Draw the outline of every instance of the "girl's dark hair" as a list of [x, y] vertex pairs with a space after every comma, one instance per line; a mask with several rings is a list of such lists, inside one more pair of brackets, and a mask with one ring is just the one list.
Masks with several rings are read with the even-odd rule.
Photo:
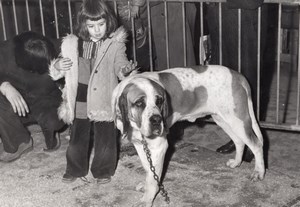
[[44, 36], [40, 34], [35, 32], [30, 31], [28, 32], [24, 32], [18, 35], [14, 39], [15, 47], [14, 52], [15, 50], [15, 60], [17, 65], [24, 70], [29, 71], [35, 73], [43, 74], [48, 72], [48, 68], [51, 61], [52, 60], [57, 57], [57, 53], [53, 43], [49, 39]]
[[84, 40], [89, 40], [90, 37], [87, 28], [86, 22], [87, 20], [96, 21], [102, 19], [102, 18], [106, 20], [107, 28], [106, 33], [104, 37], [105, 38], [109, 37], [109, 35], [117, 29], [118, 25], [117, 19], [115, 16], [115, 14], [108, 5], [103, 1], [105, 0], [83, 0], [83, 2], [80, 8], [80, 10], [77, 17], [77, 28], [76, 28], [78, 36], [82, 38]]

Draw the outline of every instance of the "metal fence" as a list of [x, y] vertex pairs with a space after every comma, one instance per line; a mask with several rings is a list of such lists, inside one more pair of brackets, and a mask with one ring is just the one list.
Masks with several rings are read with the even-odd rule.
[[[292, 131], [300, 131], [299, 119], [300, 91], [300, 66], [298, 63], [300, 53], [299, 18], [299, 10], [300, 0], [265, 0], [264, 4], [275, 4], [277, 9], [277, 26], [276, 60], [276, 68], [273, 107], [273, 116], [271, 120], [263, 121], [259, 121], [261, 126], [267, 128]], [[0, 0], [0, 40], [6, 40], [24, 31], [31, 30], [39, 32], [47, 36], [57, 38], [64, 36], [67, 33], [73, 33], [76, 20], [76, 14], [82, 0]], [[222, 64], [222, 8], [222, 4], [227, 0], [165, 0], [161, 1], [157, 0], [147, 0], [145, 6], [148, 17], [147, 32], [148, 30], [149, 58], [150, 70], [154, 70], [153, 59], [153, 41], [151, 32], [157, 28], [152, 28], [151, 19], [151, 5], [160, 3], [164, 9], [163, 15], [164, 17], [166, 45], [166, 56], [167, 68], [170, 68], [169, 33], [169, 28], [173, 26], [169, 24], [168, 13], [168, 5], [174, 3], [181, 4], [182, 25], [185, 25], [186, 13], [185, 7], [187, 3], [196, 3], [199, 13], [196, 20], [196, 26], [199, 37], [205, 36], [205, 7], [207, 3], [213, 3], [218, 5], [219, 11], [219, 54], [220, 60], [219, 64]], [[292, 101], [282, 100], [282, 89], [281, 74], [285, 67], [282, 63], [286, 58], [291, 56], [296, 57], [288, 63], [293, 64], [293, 69], [291, 77], [296, 80], [296, 84], [289, 84], [288, 93], [293, 97]], [[260, 59], [261, 53], [261, 33], [262, 27], [261, 20], [262, 10], [260, 6], [257, 11], [258, 22], [257, 29], [258, 30], [257, 43], [257, 93], [260, 94], [261, 88], [260, 76], [262, 68]], [[294, 14], [293, 19], [294, 21], [292, 30], [285, 29], [282, 24], [283, 16], [283, 11], [285, 7], [289, 7], [293, 8]], [[244, 10], [238, 9], [238, 47], [236, 48], [238, 52], [238, 70], [241, 71], [241, 55], [243, 51], [241, 49], [241, 17]], [[187, 58], [186, 27], [182, 26], [182, 37], [183, 51], [182, 49], [183, 66], [187, 66]], [[131, 17], [132, 35], [132, 57], [135, 61], [137, 54], [136, 46], [135, 19]], [[199, 57], [202, 57], [205, 52], [203, 46], [203, 38], [200, 38], [198, 44], [193, 48], [198, 48]], [[112, 5], [118, 16], [118, 3], [126, 1], [124, 0], [108, 0]], [[292, 120], [286, 121], [283, 114], [287, 114], [291, 107]], [[258, 95], [257, 102], [257, 118], [260, 114], [260, 95]], [[293, 44], [294, 51], [287, 47]], [[199, 59], [198, 64], [203, 64], [203, 60]], [[295, 34], [293, 39], [291, 33]], [[291, 81], [291, 78], [286, 81]]]

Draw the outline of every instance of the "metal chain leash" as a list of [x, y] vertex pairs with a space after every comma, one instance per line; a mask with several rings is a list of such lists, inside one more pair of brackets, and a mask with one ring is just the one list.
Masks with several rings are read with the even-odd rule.
[[153, 165], [151, 157], [151, 153], [148, 147], [147, 141], [145, 139], [143, 135], [142, 137], [142, 141], [141, 141], [143, 145], [143, 149], [146, 154], [147, 159], [150, 165], [150, 170], [152, 171], [154, 179], [156, 180], [160, 190], [161, 194], [165, 199], [165, 200], [169, 205], [170, 199], [167, 192], [164, 187], [164, 186], [161, 182], [158, 175], [157, 175], [155, 171], [155, 167]]

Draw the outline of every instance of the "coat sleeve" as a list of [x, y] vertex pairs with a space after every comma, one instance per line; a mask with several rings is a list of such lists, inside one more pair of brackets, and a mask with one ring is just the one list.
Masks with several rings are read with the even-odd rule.
[[[62, 57], [66, 57], [70, 58], [74, 65], [78, 65], [78, 38], [77, 36], [72, 34], [68, 34], [60, 40], [59, 41], [58, 39], [56, 44], [59, 44], [61, 41], [61, 45], [60, 47], [61, 51], [59, 56]], [[52, 60], [49, 67], [49, 74], [52, 78], [54, 80], [58, 80], [66, 76], [66, 74], [70, 74], [70, 72], [65, 71], [61, 70], [57, 70], [54, 66], [54, 65], [59, 58]]]
[[132, 62], [128, 60], [126, 53], [126, 47], [124, 43], [117, 43], [117, 47], [114, 60], [114, 67], [115, 73], [119, 79], [120, 80], [122, 80], [127, 76], [134, 70], [135, 70], [135, 66]]

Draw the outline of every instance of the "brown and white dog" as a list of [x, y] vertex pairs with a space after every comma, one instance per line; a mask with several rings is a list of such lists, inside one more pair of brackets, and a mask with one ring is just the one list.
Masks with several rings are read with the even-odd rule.
[[115, 88], [112, 99], [112, 105], [114, 112], [116, 125], [123, 135], [127, 136], [132, 142], [136, 149], [147, 174], [146, 176], [145, 191], [140, 204], [148, 206], [152, 206], [155, 197], [159, 189], [152, 172], [141, 142], [143, 136], [146, 140], [151, 153], [152, 161], [158, 176], [161, 176], [165, 154], [168, 147], [168, 143], [166, 137], [169, 128], [177, 121], [186, 120], [193, 122], [198, 118], [211, 115], [213, 119], [230, 137], [234, 141], [236, 148], [236, 153], [235, 158], [228, 161], [226, 165], [232, 168], [238, 167], [242, 161], [242, 157], [245, 144], [250, 148], [255, 156], [255, 166], [254, 171], [251, 176], [251, 180], [256, 181], [264, 178], [265, 170], [263, 155], [263, 138], [254, 114], [252, 99], [249, 85], [244, 77], [237, 72], [222, 66], [216, 65], [211, 65], [207, 66], [197, 66], [189, 68], [173, 68], [158, 72], [147, 72], [130, 76], [125, 79]]

